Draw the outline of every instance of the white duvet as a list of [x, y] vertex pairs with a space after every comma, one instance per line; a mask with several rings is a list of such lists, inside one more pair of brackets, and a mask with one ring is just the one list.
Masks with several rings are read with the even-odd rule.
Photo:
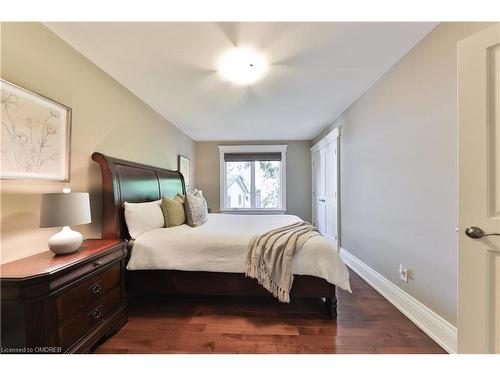
[[[193, 228], [187, 225], [182, 225], [174, 227], [154, 229], [138, 236], [134, 242], [131, 257], [127, 266], [127, 270], [141, 270], [162, 269], [175, 270], [244, 273], [248, 244], [253, 236], [264, 233], [270, 230], [300, 221], [299, 217], [292, 215], [261, 215], [209, 214], [207, 222], [199, 227]], [[307, 241], [304, 246], [296, 251], [292, 263], [292, 273], [298, 275], [309, 275], [319, 277], [346, 290], [350, 291], [348, 270], [338, 254], [338, 250], [333, 246], [322, 236], [315, 236]]]

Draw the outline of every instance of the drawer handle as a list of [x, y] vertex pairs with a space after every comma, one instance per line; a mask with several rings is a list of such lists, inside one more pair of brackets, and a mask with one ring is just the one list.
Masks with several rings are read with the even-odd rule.
[[98, 306], [89, 313], [89, 317], [91, 317], [95, 320], [99, 319], [102, 315], [102, 311], [100, 310], [102, 307], [102, 305]]
[[89, 290], [92, 294], [96, 295], [100, 293], [102, 289], [100, 281], [94, 283], [89, 286]]
[[103, 265], [103, 262], [101, 261], [95, 261], [93, 264], [94, 267], [99, 267]]

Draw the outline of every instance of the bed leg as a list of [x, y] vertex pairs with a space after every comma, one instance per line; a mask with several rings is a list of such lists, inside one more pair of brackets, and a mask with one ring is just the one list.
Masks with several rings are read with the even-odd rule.
[[326, 300], [329, 313], [332, 320], [336, 320], [337, 316], [337, 301], [335, 289], [335, 286], [332, 286], [332, 290], [331, 297], [327, 298]]

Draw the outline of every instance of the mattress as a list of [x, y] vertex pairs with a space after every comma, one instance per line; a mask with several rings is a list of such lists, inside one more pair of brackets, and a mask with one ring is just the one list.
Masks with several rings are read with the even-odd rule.
[[[134, 242], [130, 259], [127, 265], [127, 270], [173, 270], [244, 273], [248, 245], [252, 237], [266, 232], [270, 230], [301, 221], [299, 217], [292, 215], [250, 215], [228, 214], [208, 214], [208, 221], [201, 226], [194, 228], [187, 225], [182, 225], [174, 227], [154, 229], [138, 236]], [[315, 236], [307, 241], [302, 247], [296, 250], [292, 263], [292, 272], [296, 275], [309, 275], [319, 277], [345, 290], [350, 291], [348, 270], [339, 255], [338, 249], [322, 236]]]

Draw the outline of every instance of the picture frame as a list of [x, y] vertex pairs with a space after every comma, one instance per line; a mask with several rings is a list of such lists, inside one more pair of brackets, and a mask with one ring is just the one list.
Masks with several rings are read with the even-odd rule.
[[178, 155], [178, 171], [183, 175], [185, 184], [186, 187], [190, 186], [190, 159], [184, 156], [180, 155]]
[[1, 132], [0, 154], [1, 162], [0, 179], [29, 179], [66, 182], [70, 182], [70, 158], [72, 109], [44, 96], [31, 91], [6, 80], [0, 78], [1, 112]]

